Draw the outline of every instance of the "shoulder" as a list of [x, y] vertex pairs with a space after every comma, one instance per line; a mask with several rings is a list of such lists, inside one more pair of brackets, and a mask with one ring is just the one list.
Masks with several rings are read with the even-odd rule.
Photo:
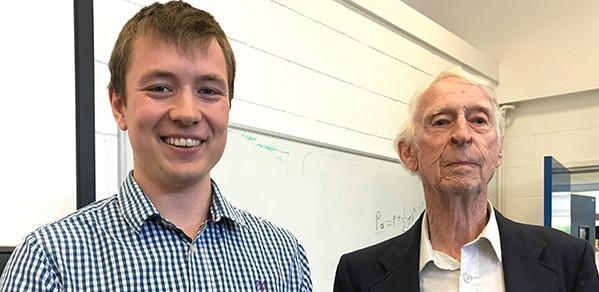
[[349, 263], [355, 263], [360, 264], [378, 262], [379, 258], [385, 254], [389, 249], [393, 247], [395, 242], [399, 241], [404, 235], [402, 234], [391, 238], [367, 247], [361, 248], [343, 255], [342, 258]]
[[393, 264], [401, 259], [408, 252], [414, 251], [418, 253], [419, 249], [420, 236], [423, 217], [422, 213], [419, 218], [415, 222], [408, 230], [401, 234], [378, 243], [349, 253], [343, 256], [348, 260], [363, 262], [377, 260], [383, 256]]
[[421, 223], [420, 219], [417, 223], [404, 233], [370, 246], [353, 251], [346, 254], [342, 255], [337, 266], [334, 283], [334, 291], [360, 291], [384, 275], [390, 270], [397, 268], [401, 270], [418, 272], [419, 238]]
[[591, 288], [594, 292], [599, 285], [599, 281], [595, 259], [595, 252], [590, 243], [562, 231], [547, 227], [525, 224], [512, 221], [500, 215], [498, 219], [503, 255], [504, 269], [514, 268], [522, 263], [532, 260], [540, 266], [552, 271], [561, 278], [565, 286], [586, 291], [584, 287]]
[[545, 262], [557, 266], [567, 266], [578, 265], [583, 262], [588, 262], [594, 264], [594, 251], [591, 245], [586, 241], [559, 230], [548, 227], [527, 224], [515, 222], [500, 215], [498, 219], [502, 249], [504, 249], [508, 252], [513, 252], [519, 250], [536, 257]]
[[62, 227], [67, 228], [71, 226], [74, 227], [79, 226], [83, 224], [88, 225], [87, 222], [96, 218], [104, 216], [105, 213], [109, 213], [114, 212], [118, 204], [116, 195], [91, 203], [62, 218], [48, 224], [44, 225], [37, 229], [34, 233], [40, 231], [49, 229]]
[[584, 243], [584, 241], [571, 235], [559, 230], [552, 228], [541, 226], [532, 225], [520, 223], [514, 223], [516, 224], [520, 224], [523, 229], [525, 229], [534, 234], [543, 240], [550, 243], [555, 243], [557, 244], [562, 243], [568, 245], [575, 243]]
[[298, 239], [288, 230], [266, 219], [251, 213], [247, 211], [235, 208], [241, 218], [239, 224], [250, 233], [256, 237], [271, 241], [277, 242], [293, 246], [298, 246], [299, 244]]
[[586, 248], [586, 241], [582, 240], [564, 232], [553, 228], [516, 222], [499, 215], [498, 217], [498, 224], [501, 235], [504, 239], [519, 242], [534, 240], [537, 240], [546, 244], [546, 248], [563, 251], [573, 249], [582, 249]]
[[89, 239], [95, 237], [95, 231], [98, 227], [97, 222], [103, 213], [114, 204], [114, 196], [91, 204], [53, 222], [43, 225], [27, 235], [15, 249], [6, 267], [7, 274], [5, 280], [10, 283], [4, 283], [9, 287], [20, 284], [10, 282], [21, 277], [29, 277], [31, 287], [47, 287], [60, 284], [56, 280], [60, 277], [58, 271], [64, 262], [78, 252], [86, 249]]
[[57, 249], [70, 242], [71, 243], [81, 241], [87, 236], [93, 234], [103, 220], [108, 220], [109, 215], [117, 214], [116, 195], [112, 197], [97, 201], [90, 204], [62, 218], [50, 223], [44, 225], [31, 232], [24, 240], [23, 244], [29, 243], [30, 244], [36, 243], [47, 249], [57, 248]]
[[290, 245], [298, 246], [298, 241], [294, 235], [286, 229], [266, 219], [235, 206], [229, 202], [221, 192], [215, 181], [212, 180], [213, 195], [210, 212], [212, 217], [217, 221], [224, 219], [224, 223], [231, 228], [230, 231], [240, 236], [247, 237], [243, 240], [268, 240], [278, 242], [283, 242]]
[[410, 229], [401, 234], [373, 245], [353, 251], [343, 255], [339, 262], [338, 269], [344, 266], [347, 270], [357, 269], [356, 272], [360, 272], [365, 267], [369, 267], [373, 269], [387, 269], [400, 263], [407, 264], [412, 264], [417, 263], [419, 252], [420, 233], [422, 221], [421, 216]]
[[236, 209], [237, 216], [235, 220], [230, 218], [226, 220], [228, 226], [227, 230], [235, 240], [228, 246], [233, 249], [242, 251], [244, 257], [254, 258], [264, 270], [276, 270], [311, 287], [310, 272], [307, 255], [305, 249], [294, 235], [288, 230], [275, 224], [270, 221], [243, 210]]

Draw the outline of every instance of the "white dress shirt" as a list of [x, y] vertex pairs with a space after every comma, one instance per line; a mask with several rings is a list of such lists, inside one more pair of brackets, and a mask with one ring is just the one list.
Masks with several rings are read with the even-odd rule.
[[474, 240], [464, 245], [461, 249], [461, 257], [459, 261], [444, 253], [432, 249], [429, 235], [426, 210], [422, 221], [421, 232], [419, 265], [420, 273], [420, 291], [458, 291], [462, 292], [471, 291], [505, 291], [501, 252], [501, 243], [497, 223], [492, 205], [488, 201], [488, 209], [490, 216], [487, 224], [479, 236]]

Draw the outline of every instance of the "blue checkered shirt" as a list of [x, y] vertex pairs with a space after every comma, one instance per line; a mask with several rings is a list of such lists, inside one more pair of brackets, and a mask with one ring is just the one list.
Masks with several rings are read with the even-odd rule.
[[121, 187], [118, 194], [106, 199], [95, 202], [58, 221], [42, 227], [27, 236], [15, 250], [0, 279], [0, 291], [262, 291], [312, 291], [312, 285], [305, 251], [293, 235], [265, 220], [233, 207], [222, 195], [213, 180], [213, 197], [210, 209], [211, 219], [206, 221], [195, 239], [191, 239], [178, 228], [161, 216], [134, 180], [131, 173]]

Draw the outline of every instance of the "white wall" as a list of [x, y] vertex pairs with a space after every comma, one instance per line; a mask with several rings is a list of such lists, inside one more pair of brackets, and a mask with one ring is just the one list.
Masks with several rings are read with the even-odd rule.
[[0, 19], [0, 37], [2, 41], [0, 78], [3, 82], [0, 122], [2, 130], [2, 145], [0, 153], [1, 176], [0, 181], [0, 245], [14, 246], [27, 234], [40, 225], [59, 218], [75, 210], [76, 206], [75, 86], [73, 1], [37, 1], [34, 5], [27, 1], [10, 1], [2, 4], [3, 15]]
[[547, 155], [553, 156], [565, 165], [597, 165], [599, 160], [599, 124], [597, 118], [599, 111], [599, 90], [590, 91], [521, 102], [517, 104], [517, 110], [508, 112], [508, 122], [505, 142], [506, 146], [504, 163], [505, 171], [505, 178], [503, 182], [503, 191], [505, 202], [504, 213], [509, 217], [519, 221], [543, 225], [543, 157]]

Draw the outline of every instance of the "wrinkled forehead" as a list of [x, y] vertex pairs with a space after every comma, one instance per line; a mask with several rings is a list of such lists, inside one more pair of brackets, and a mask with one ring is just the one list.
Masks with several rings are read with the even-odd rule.
[[422, 113], [433, 107], [448, 105], [457, 106], [461, 105], [466, 106], [470, 104], [492, 108], [492, 102], [486, 91], [480, 86], [472, 83], [462, 78], [452, 76], [437, 81], [427, 88], [420, 96], [416, 109], [417, 113]]

